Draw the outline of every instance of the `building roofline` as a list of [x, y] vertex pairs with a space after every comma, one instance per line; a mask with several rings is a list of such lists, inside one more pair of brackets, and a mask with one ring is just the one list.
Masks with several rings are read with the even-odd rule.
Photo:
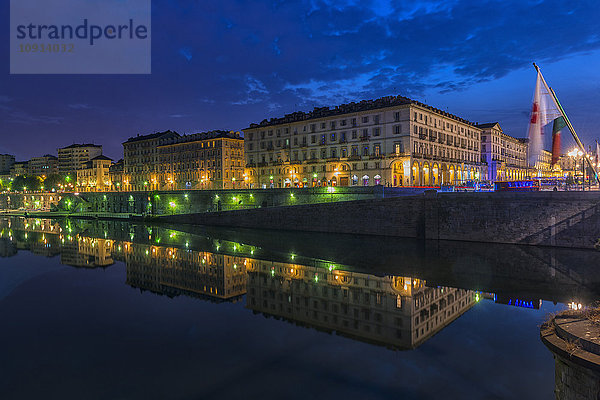
[[401, 106], [416, 106], [424, 108], [446, 117], [472, 126], [477, 127], [475, 123], [459, 117], [455, 115], [423, 103], [401, 96], [389, 96], [371, 100], [363, 100], [358, 103], [354, 102], [338, 105], [333, 108], [327, 107], [315, 107], [311, 112], [304, 112], [300, 111], [284, 115], [283, 117], [277, 118], [265, 119], [258, 124], [254, 123], [244, 130], [254, 129], [258, 128], [312, 120], [362, 112], [386, 108]]

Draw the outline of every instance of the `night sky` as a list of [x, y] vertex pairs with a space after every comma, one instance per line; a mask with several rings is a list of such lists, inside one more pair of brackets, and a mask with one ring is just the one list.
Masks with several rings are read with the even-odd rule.
[[[56, 149], [73, 143], [92, 142], [103, 145], [105, 154], [115, 159], [122, 158], [122, 142], [135, 135], [171, 129], [183, 134], [215, 129], [240, 130], [255, 122], [300, 110], [398, 94], [418, 100], [478, 123], [498, 121], [508, 135], [525, 138], [536, 75], [531, 63], [536, 62], [559, 97], [583, 141], [588, 144], [599, 138], [600, 78], [600, 5], [597, 0], [577, 1], [403, 1], [184, 1], [153, 0], [152, 30], [152, 75], [9, 75], [9, 0], [1, 0], [0, 11], [4, 25], [0, 47], [0, 153], [14, 153], [20, 161], [48, 153], [56, 154]], [[564, 146], [573, 147], [573, 142], [564, 131]]]

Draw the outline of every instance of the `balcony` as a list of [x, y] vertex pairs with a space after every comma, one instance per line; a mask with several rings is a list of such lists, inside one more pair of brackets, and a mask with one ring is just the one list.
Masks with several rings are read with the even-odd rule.
[[421, 134], [423, 133], [419, 134], [419, 139], [424, 140], [428, 139], [427, 138], [427, 134]]
[[368, 141], [370, 137], [369, 135], [363, 136], [365, 135], [359, 137], [360, 142], [361, 141]]
[[347, 143], [347, 139], [343, 138], [345, 139], [339, 139], [339, 144]]

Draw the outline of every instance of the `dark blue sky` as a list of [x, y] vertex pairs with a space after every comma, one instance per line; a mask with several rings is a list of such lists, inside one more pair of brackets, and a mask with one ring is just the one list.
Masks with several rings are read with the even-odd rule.
[[[537, 61], [550, 85], [554, 88], [585, 144], [598, 139], [600, 96], [600, 4], [596, 1], [506, 1], [388, 1], [229, 1], [153, 0], [152, 43], [152, 74], [143, 76], [123, 75], [9, 75], [9, 0], [1, 0], [0, 13], [4, 21], [0, 73], [0, 153], [9, 152], [22, 159], [55, 152], [57, 148], [76, 142], [94, 142], [104, 145], [106, 155], [116, 159], [123, 157], [121, 143], [131, 136], [169, 129], [184, 133], [216, 129], [240, 130], [263, 119], [313, 107], [399, 94], [418, 100], [476, 122], [498, 121], [507, 133], [517, 137], [525, 137], [536, 75], [531, 63]], [[565, 131], [564, 146], [574, 145]]]

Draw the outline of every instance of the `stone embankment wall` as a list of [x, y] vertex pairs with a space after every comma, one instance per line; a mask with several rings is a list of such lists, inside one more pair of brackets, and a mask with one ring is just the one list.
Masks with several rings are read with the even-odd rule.
[[305, 188], [241, 190], [196, 190], [129, 192], [92, 192], [49, 194], [0, 194], [0, 209], [39, 208], [35, 206], [34, 201], [52, 198], [55, 204], [60, 199], [59, 209], [77, 212], [97, 212], [164, 215], [213, 212], [308, 204], [348, 201], [410, 195], [423, 192], [423, 189], [401, 188], [391, 188], [380, 186], [363, 187]]
[[579, 400], [598, 399], [600, 395], [600, 372], [580, 366], [567, 358], [554, 354], [555, 364], [555, 394], [557, 400]]
[[506, 193], [429, 193], [413, 196], [353, 201], [349, 202], [316, 204], [173, 216], [162, 218], [166, 222], [253, 228], [378, 235], [418, 238], [503, 243], [514, 243], [579, 248], [593, 248], [600, 237], [600, 192], [560, 192]]

